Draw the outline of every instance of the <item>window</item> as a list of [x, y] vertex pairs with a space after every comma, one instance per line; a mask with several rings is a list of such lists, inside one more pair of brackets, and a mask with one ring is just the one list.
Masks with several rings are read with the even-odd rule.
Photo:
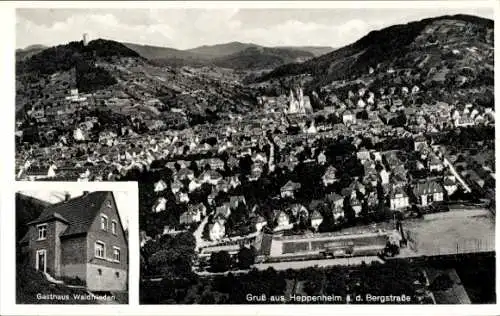
[[121, 253], [120, 252], [120, 248], [116, 247], [112, 247], [114, 248], [113, 251], [113, 260], [116, 262], [120, 262], [120, 257]]
[[105, 244], [103, 242], [97, 241], [95, 244], [95, 257], [104, 259], [105, 257]]
[[47, 224], [37, 225], [38, 231], [38, 240], [45, 240], [47, 236]]
[[115, 272], [116, 279], [117, 277], [118, 279], [120, 275], [119, 272]]
[[102, 269], [98, 269], [98, 274], [101, 275], [102, 275]]
[[112, 223], [112, 233], [115, 235], [117, 235], [117, 222], [113, 220]]
[[106, 215], [101, 214], [101, 229], [105, 231], [109, 230], [108, 229], [108, 219]]

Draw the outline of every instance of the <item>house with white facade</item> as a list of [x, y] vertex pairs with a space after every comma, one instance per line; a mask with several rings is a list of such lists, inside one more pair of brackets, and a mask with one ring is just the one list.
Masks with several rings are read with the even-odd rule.
[[390, 195], [390, 209], [393, 210], [399, 210], [407, 208], [409, 205], [409, 198], [405, 191], [400, 187], [393, 189]]
[[427, 180], [422, 182], [418, 182], [413, 186], [413, 190], [415, 197], [416, 195], [418, 205], [424, 206], [428, 206], [434, 202], [440, 202], [444, 200], [444, 190], [441, 184], [434, 180]]

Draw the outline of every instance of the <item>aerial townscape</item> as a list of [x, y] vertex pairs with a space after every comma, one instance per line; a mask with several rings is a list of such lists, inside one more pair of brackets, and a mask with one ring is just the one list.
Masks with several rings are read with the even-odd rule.
[[140, 255], [140, 303], [145, 304], [193, 304], [350, 303], [450, 304], [495, 303], [495, 191], [494, 29], [492, 20], [470, 15], [450, 15], [414, 21], [373, 31], [345, 47], [271, 47], [235, 42], [183, 50], [91, 38], [87, 33], [71, 42], [49, 47], [39, 45], [16, 50], [16, 181], [137, 181], [139, 188], [139, 232], [140, 250], [130, 249], [130, 256]]

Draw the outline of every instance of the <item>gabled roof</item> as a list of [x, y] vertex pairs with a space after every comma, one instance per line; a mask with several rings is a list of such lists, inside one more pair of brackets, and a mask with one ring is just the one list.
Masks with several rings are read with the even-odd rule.
[[221, 229], [225, 229], [223, 222], [219, 221], [221, 220], [216, 220], [214, 223], [210, 224], [209, 225], [209, 230], [211, 231], [217, 226], [221, 228]]
[[230, 204], [226, 202], [223, 205], [216, 207], [216, 215], [220, 215], [219, 214], [225, 217], [228, 217], [230, 214], [231, 213]]
[[277, 214], [277, 218], [284, 217], [286, 217], [288, 220], [289, 216], [286, 212], [287, 211], [282, 210]]
[[396, 198], [397, 195], [401, 195], [403, 197], [408, 197], [408, 196], [404, 189], [400, 187], [398, 187], [391, 190], [390, 197], [391, 199]]
[[200, 209], [189, 209], [187, 210], [180, 215], [180, 217], [187, 216], [196, 216], [200, 213], [201, 213]]
[[200, 177], [204, 178], [206, 176], [213, 180], [217, 179], [222, 178], [221, 174], [218, 172], [214, 170], [207, 170], [203, 172], [203, 173]]
[[445, 178], [443, 182], [444, 185], [447, 186], [452, 186], [457, 184], [452, 180], [449, 178]]
[[194, 173], [191, 169], [187, 168], [182, 168], [178, 171], [177, 175], [180, 177], [187, 176], [194, 174]]
[[25, 174], [29, 176], [43, 176], [47, 175], [49, 168], [50, 167], [30, 167], [27, 171], [26, 169]]
[[290, 180], [281, 188], [281, 191], [297, 190], [301, 188], [301, 184], [299, 183], [294, 182]]
[[341, 200], [343, 201], [344, 199], [344, 197], [334, 192], [331, 193], [326, 196], [326, 197], [328, 201], [332, 203], [333, 202], [335, 202]]
[[430, 159], [430, 163], [431, 165], [442, 164], [440, 159], [434, 154], [432, 155], [431, 155]]
[[176, 178], [176, 179], [173, 180], [171, 184], [171, 188], [183, 188], [184, 186], [184, 185], [180, 180]]
[[94, 192], [52, 205], [43, 210], [39, 217], [28, 224], [32, 224], [44, 222], [54, 219], [58, 219], [67, 223], [69, 225], [60, 237], [64, 237], [87, 232], [105, 200], [111, 192], [100, 191]]
[[231, 208], [236, 208], [239, 204], [240, 203], [246, 204], [246, 200], [244, 196], [243, 195], [239, 195], [237, 196], [230, 196], [230, 202]]
[[322, 219], [323, 217], [320, 213], [320, 212], [316, 210], [312, 213], [311, 218], [312, 219]]
[[415, 184], [413, 189], [416, 196], [418, 196], [437, 193], [442, 193], [443, 189], [441, 185], [435, 181], [433, 180], [429, 180], [431, 181], [419, 182]]
[[324, 204], [324, 201], [322, 200], [315, 199], [311, 201], [309, 205], [309, 209], [314, 210], [318, 208], [319, 207]]
[[330, 165], [325, 172], [324, 177], [333, 177], [334, 179], [336, 172], [337, 174], [337, 170], [334, 166]]
[[59, 220], [68, 224], [70, 222], [66, 219], [60, 214], [56, 212], [55, 212], [51, 214], [48, 214], [45, 218], [41, 219], [40, 218], [35, 220], [28, 223], [28, 225], [35, 224], [52, 220], [52, 219]]
[[267, 223], [267, 221], [262, 215], [258, 215], [255, 220], [258, 223]]
[[201, 203], [195, 204], [189, 204], [188, 206], [188, 210], [198, 211], [202, 211], [206, 208], [204, 204], [200, 202]]

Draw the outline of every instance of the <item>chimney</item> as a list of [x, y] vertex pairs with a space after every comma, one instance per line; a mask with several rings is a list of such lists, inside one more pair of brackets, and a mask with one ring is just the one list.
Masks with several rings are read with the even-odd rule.
[[71, 196], [70, 196], [69, 192], [65, 192], [64, 201], [68, 201], [69, 200]]

